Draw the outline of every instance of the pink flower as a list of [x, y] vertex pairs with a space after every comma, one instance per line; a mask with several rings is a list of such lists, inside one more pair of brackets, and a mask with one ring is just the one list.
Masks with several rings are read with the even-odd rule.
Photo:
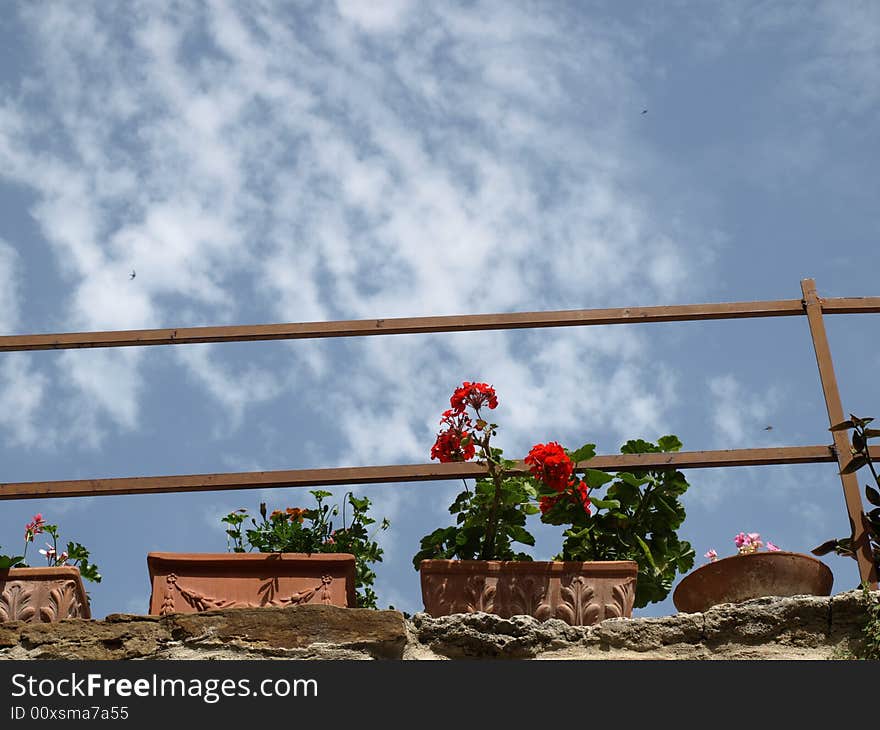
[[747, 543], [748, 539], [744, 533], [740, 532], [739, 534], [734, 537], [734, 541], [736, 548], [740, 548]]
[[33, 518], [31, 522], [26, 525], [25, 540], [27, 542], [33, 541], [35, 535], [42, 533], [45, 522], [41, 513], [37, 513]]
[[709, 562], [714, 562], [717, 558], [717, 552], [715, 549], [711, 549], [705, 553], [704, 557], [705, 557], [711, 561]]
[[770, 541], [768, 540], [766, 544], [766, 547], [768, 551], [780, 551], [780, 548]]

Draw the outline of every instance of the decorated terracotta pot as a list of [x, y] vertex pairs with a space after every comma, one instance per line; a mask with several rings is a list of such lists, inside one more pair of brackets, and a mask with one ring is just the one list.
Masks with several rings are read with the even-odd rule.
[[149, 609], [149, 614], [194, 613], [212, 609], [293, 606], [313, 603], [349, 607], [356, 606], [355, 581], [355, 556], [343, 553], [149, 553], [147, 559], [152, 590]]
[[425, 611], [433, 616], [482, 611], [506, 618], [515, 615], [529, 615], [541, 620], [556, 618], [572, 625], [590, 625], [607, 618], [632, 616], [638, 566], [634, 561], [566, 562], [546, 561], [423, 560], [420, 565], [421, 584]]
[[21, 621], [32, 623], [50, 623], [69, 618], [82, 618], [87, 619], [91, 617], [88, 599], [78, 568], [69, 566], [39, 567], [17, 568], [0, 571], [0, 622]]

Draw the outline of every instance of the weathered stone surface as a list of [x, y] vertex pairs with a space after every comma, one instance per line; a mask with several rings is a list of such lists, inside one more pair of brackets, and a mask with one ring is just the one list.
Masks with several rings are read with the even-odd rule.
[[691, 646], [700, 644], [703, 639], [703, 622], [701, 614], [680, 614], [669, 617], [640, 619], [637, 623], [621, 619], [605, 621], [593, 627], [590, 633], [590, 643], [604, 651], [621, 650], [640, 652], [652, 651], [681, 644]]
[[703, 613], [704, 621], [705, 641], [708, 646], [715, 647], [731, 644], [750, 646], [771, 642], [782, 645], [800, 647], [818, 647], [826, 645], [830, 628], [830, 599], [826, 597], [803, 596], [780, 598], [759, 598], [736, 604], [721, 604]]
[[425, 613], [418, 613], [412, 619], [415, 640], [431, 653], [448, 658], [533, 658], [542, 652], [556, 650], [581, 643], [585, 635], [586, 627], [574, 627], [555, 619], [543, 623], [530, 616], [516, 616], [506, 619], [493, 614], [483, 613], [457, 614], [450, 616], [434, 618]]
[[571, 626], [559, 620], [540, 622], [524, 615], [505, 619], [493, 614], [477, 613], [434, 618], [420, 612], [408, 621], [398, 612], [311, 605], [288, 608], [234, 609], [161, 617], [114, 614], [101, 621], [67, 620], [54, 624], [0, 623], [0, 659], [448, 659], [471, 658], [545, 659], [844, 659], [858, 643], [866, 614], [860, 590], [829, 597], [762, 598], [742, 603], [716, 606], [704, 612], [656, 618], [610, 619], [590, 627]]
[[236, 646], [246, 649], [282, 650], [306, 648], [316, 644], [332, 646], [340, 650], [361, 652], [377, 658], [401, 658], [406, 640], [406, 631], [402, 614], [396, 611], [340, 608], [328, 605], [305, 605], [287, 609], [248, 609], [211, 611], [198, 614], [176, 614], [166, 617], [164, 624], [174, 639], [191, 646], [218, 647]]

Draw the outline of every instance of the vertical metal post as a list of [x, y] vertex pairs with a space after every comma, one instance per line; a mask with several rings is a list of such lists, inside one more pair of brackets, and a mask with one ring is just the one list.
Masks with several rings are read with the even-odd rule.
[[[825, 400], [830, 426], [845, 420], [824, 323], [821, 302], [817, 294], [814, 279], [803, 279], [801, 283], [804, 304], [808, 320]], [[854, 544], [860, 546], [855, 553], [861, 580], [868, 583], [873, 590], [877, 590], [877, 574], [863, 521], [863, 507], [857, 474], [843, 474], [841, 478]], [[849, 438], [846, 431], [832, 432], [840, 471], [849, 462], [851, 455]]]

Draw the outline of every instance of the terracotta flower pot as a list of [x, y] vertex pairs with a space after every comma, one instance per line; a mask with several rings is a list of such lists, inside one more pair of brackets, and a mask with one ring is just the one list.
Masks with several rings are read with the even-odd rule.
[[50, 623], [69, 618], [91, 618], [90, 607], [79, 569], [71, 566], [39, 567], [17, 568], [0, 571], [0, 622], [11, 621], [22, 621], [32, 623]]
[[776, 552], [758, 552], [724, 558], [701, 566], [684, 577], [673, 593], [673, 601], [679, 612], [692, 613], [702, 612], [712, 606], [724, 603], [734, 603], [764, 596], [830, 595], [833, 579], [832, 571], [823, 563], [810, 555], [791, 552], [780, 551]]
[[194, 613], [213, 609], [291, 606], [315, 603], [345, 607], [356, 606], [355, 581], [355, 556], [343, 553], [212, 553], [198, 554], [176, 553], [149, 553], [147, 559], [152, 589], [149, 614], [166, 615], [172, 613]]
[[633, 561], [579, 562], [533, 561], [425, 560], [420, 563], [422, 594], [426, 612], [435, 617], [458, 613], [482, 611], [506, 618], [515, 615], [529, 615], [541, 620], [558, 618], [572, 625], [590, 625], [607, 618], [632, 616], [638, 565]]

